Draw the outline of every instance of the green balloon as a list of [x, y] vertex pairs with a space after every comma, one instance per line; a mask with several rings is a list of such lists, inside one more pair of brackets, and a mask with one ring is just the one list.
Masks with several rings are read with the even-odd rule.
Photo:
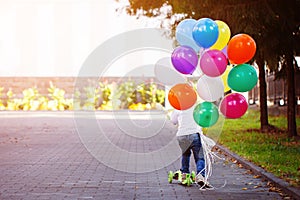
[[204, 102], [199, 104], [195, 107], [195, 108], [193, 112], [193, 116], [196, 123], [202, 127], [209, 127], [213, 125], [217, 122], [219, 117], [219, 113], [217, 107], [213, 103], [209, 102]]
[[228, 75], [228, 80], [227, 78], [228, 86], [233, 90], [239, 92], [244, 92], [249, 91], [257, 84], [258, 78], [257, 73], [253, 66], [252, 66], [248, 64], [240, 64], [231, 69], [231, 70]]

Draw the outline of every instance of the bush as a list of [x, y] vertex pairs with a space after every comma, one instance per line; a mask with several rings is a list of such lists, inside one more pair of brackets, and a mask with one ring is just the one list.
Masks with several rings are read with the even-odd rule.
[[[165, 97], [165, 93], [164, 88], [159, 88], [154, 82], [136, 84], [133, 80], [130, 79], [120, 84], [114, 83], [107, 83], [99, 82], [97, 87], [89, 86], [85, 87], [83, 92], [76, 90], [72, 98], [66, 98], [66, 94], [65, 90], [57, 87], [50, 81], [47, 95], [41, 95], [36, 87], [33, 87], [23, 90], [22, 94], [15, 95], [12, 89], [9, 89], [5, 96], [3, 93], [4, 89], [2, 86], [0, 89], [0, 110], [25, 110], [23, 111], [32, 110], [49, 110], [53, 111], [76, 110], [105, 110], [128, 109], [138, 110], [153, 109], [164, 105]], [[73, 100], [73, 98], [81, 100], [78, 102]], [[16, 98], [16, 96], [22, 96], [22, 98]], [[156, 105], [160, 103], [160, 106]]]

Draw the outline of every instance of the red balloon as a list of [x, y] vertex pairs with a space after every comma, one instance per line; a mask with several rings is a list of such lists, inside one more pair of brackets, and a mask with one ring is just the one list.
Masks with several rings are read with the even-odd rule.
[[231, 38], [228, 44], [227, 48], [227, 52], [228, 58], [232, 65], [233, 64], [242, 64], [247, 62], [251, 60], [255, 54], [256, 50], [256, 44], [253, 38], [250, 36], [246, 34], [238, 34]]
[[192, 86], [188, 85], [190, 84], [181, 83], [176, 85], [171, 88], [168, 94], [168, 99], [172, 107], [173, 107], [178, 110], [185, 110], [191, 108], [195, 103], [197, 99], [197, 95], [195, 91]]
[[226, 95], [223, 99], [220, 104], [220, 111], [225, 117], [233, 119], [239, 118], [245, 114], [248, 108], [248, 104], [246, 98], [242, 95], [238, 93], [233, 93]]

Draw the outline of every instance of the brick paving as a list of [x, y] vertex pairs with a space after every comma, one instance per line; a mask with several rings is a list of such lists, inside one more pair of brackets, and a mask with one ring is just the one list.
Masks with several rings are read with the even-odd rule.
[[[91, 113], [86, 116], [66, 112], [50, 113], [37, 112], [33, 113], [4, 112], [0, 114], [1, 123], [0, 128], [0, 199], [37, 199], [41, 200], [56, 199], [209, 199], [283, 199], [278, 193], [269, 191], [267, 184], [247, 171], [223, 156], [225, 160], [217, 160], [213, 167], [213, 175], [209, 182], [217, 188], [211, 191], [200, 191], [196, 185], [185, 187], [175, 183], [169, 184], [167, 180], [168, 170], [177, 170], [180, 164], [178, 153], [179, 148], [174, 141], [175, 127], [161, 117], [161, 113], [154, 113], [155, 117], [150, 121], [142, 114], [132, 115], [121, 114], [116, 117], [108, 113], [99, 113], [93, 118]], [[193, 163], [191, 168], [195, 169]]]

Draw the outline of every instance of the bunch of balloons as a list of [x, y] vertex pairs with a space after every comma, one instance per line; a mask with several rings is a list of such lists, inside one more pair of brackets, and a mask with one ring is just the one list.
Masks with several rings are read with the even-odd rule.
[[[186, 110], [194, 106], [193, 116], [196, 123], [203, 127], [209, 127], [215, 124], [218, 120], [219, 116], [219, 112], [227, 118], [239, 118], [244, 115], [248, 108], [248, 104], [246, 98], [240, 93], [251, 90], [257, 83], [258, 77], [255, 68], [247, 63], [252, 59], [256, 51], [256, 44], [252, 37], [243, 33], [235, 35], [231, 38], [231, 34], [230, 29], [225, 22], [208, 18], [202, 18], [198, 20], [192, 19], [185, 19], [179, 23], [176, 29], [176, 39], [180, 45], [173, 50], [171, 57], [171, 62], [176, 71], [185, 76], [192, 75], [197, 68], [201, 71], [201, 75], [198, 80], [196, 90], [190, 83], [180, 83], [173, 86], [168, 93], [168, 99], [172, 107], [178, 110]], [[199, 95], [203, 102], [195, 105]], [[233, 91], [225, 96], [223, 95], [230, 90]]]

